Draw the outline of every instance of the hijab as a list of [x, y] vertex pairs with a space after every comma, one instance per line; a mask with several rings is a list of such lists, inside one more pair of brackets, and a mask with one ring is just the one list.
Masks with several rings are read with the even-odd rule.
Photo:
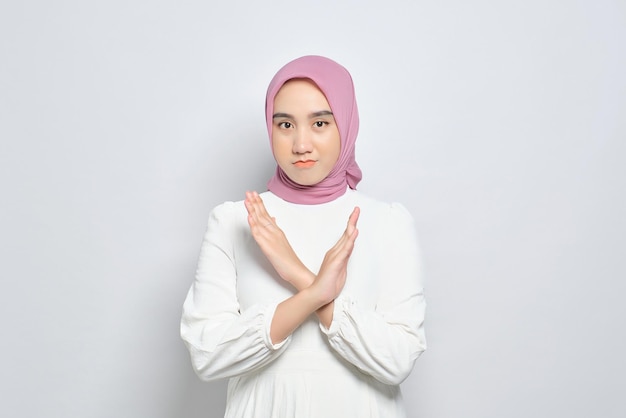
[[266, 122], [270, 140], [272, 142], [274, 99], [281, 88], [288, 80], [300, 78], [309, 79], [315, 83], [325, 96], [329, 104], [338, 128], [341, 144], [339, 157], [333, 168], [326, 178], [314, 185], [301, 185], [291, 180], [278, 165], [275, 173], [268, 183], [268, 189], [279, 197], [289, 202], [300, 204], [317, 204], [329, 202], [343, 195], [349, 187], [354, 190], [362, 177], [361, 171], [355, 160], [355, 142], [358, 134], [359, 120], [352, 77], [344, 67], [332, 60], [319, 56], [303, 56], [288, 63], [278, 71], [270, 83], [266, 95]]

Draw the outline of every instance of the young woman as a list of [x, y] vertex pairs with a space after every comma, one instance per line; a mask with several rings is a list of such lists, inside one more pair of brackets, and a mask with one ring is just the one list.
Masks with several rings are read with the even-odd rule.
[[358, 114], [352, 80], [346, 69], [330, 59], [306, 55], [287, 64], [273, 77], [266, 95], [266, 121], [277, 169], [265, 193], [247, 192], [244, 201], [223, 203], [211, 212], [194, 282], [185, 301], [180, 333], [190, 352], [194, 370], [204, 381], [229, 377], [226, 417], [405, 417], [399, 386], [426, 347], [423, 327], [425, 303], [413, 221], [407, 210], [398, 203], [387, 204], [370, 198], [355, 190], [362, 174], [355, 160]]

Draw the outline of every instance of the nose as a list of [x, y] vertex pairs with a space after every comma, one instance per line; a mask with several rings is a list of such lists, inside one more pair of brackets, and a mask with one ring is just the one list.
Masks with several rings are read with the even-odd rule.
[[304, 154], [313, 151], [313, 144], [311, 136], [311, 133], [306, 131], [307, 130], [299, 129], [294, 133], [294, 137], [292, 150], [294, 154]]

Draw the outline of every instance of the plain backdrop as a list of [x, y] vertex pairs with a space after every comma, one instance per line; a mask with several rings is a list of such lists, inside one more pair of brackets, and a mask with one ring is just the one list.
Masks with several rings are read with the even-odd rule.
[[182, 302], [191, 283], [209, 211], [224, 200], [242, 200], [245, 190], [263, 190], [274, 168], [264, 124], [264, 92], [272, 76], [285, 62], [305, 54], [327, 55], [350, 69], [355, 82], [362, 121], [356, 155], [365, 175], [359, 190], [383, 200], [403, 202], [415, 218], [424, 255], [428, 304], [427, 331], [430, 346], [402, 386], [410, 417], [444, 418], [625, 417], [626, 287], [626, 154], [626, 3], [617, 0], [437, 1], [165, 1], [22, 1], [0, 3], [0, 332], [0, 416], [9, 417], [213, 418], [223, 416], [225, 382], [201, 383], [194, 374], [178, 331]]

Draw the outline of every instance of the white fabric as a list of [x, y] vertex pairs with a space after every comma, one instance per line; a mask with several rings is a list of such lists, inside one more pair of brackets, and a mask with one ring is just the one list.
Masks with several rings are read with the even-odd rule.
[[417, 245], [412, 217], [402, 205], [377, 202], [354, 190], [349, 190], [335, 201], [318, 205], [300, 205], [287, 202], [268, 192], [261, 195], [268, 211], [274, 217], [303, 263], [314, 273], [318, 271], [326, 251], [334, 245], [344, 231], [349, 216], [355, 205], [360, 207], [359, 232], [349, 264], [346, 285], [335, 303], [333, 322], [328, 330], [313, 315], [285, 340], [273, 346], [269, 336], [270, 325], [276, 305], [293, 294], [295, 290], [277, 275], [250, 234], [244, 202], [227, 202], [212, 210], [202, 247], [195, 279], [184, 304], [180, 333], [190, 352], [193, 366], [200, 378], [208, 380], [230, 377], [226, 417], [384, 417], [405, 417], [399, 385], [410, 373], [417, 358], [426, 348], [423, 326], [425, 305]]

